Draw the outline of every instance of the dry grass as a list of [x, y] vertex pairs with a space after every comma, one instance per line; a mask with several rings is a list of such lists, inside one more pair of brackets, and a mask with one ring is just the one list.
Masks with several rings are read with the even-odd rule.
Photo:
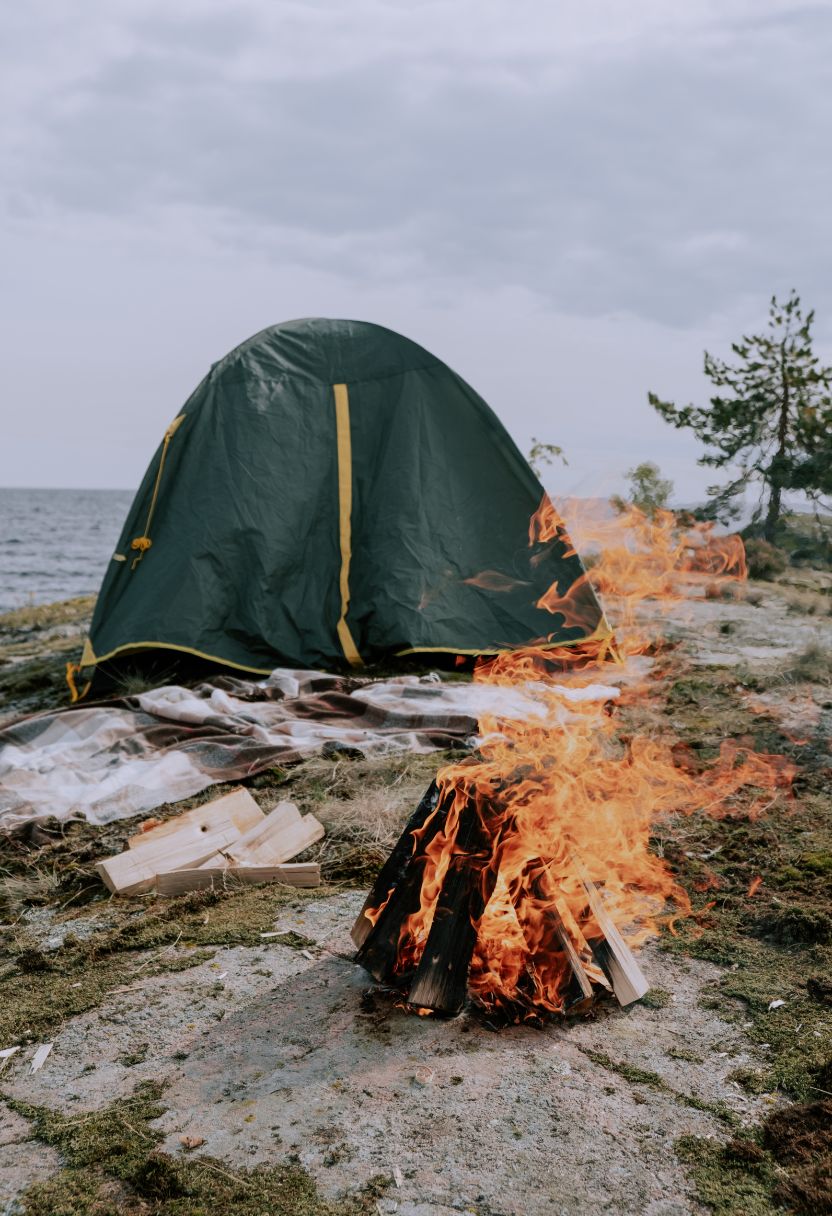
[[56, 871], [37, 868], [32, 868], [28, 873], [0, 872], [0, 914], [17, 918], [22, 914], [26, 907], [47, 905], [56, 901], [59, 897], [61, 886], [60, 878]]
[[832, 602], [828, 596], [807, 590], [790, 590], [785, 597], [787, 606], [789, 612], [801, 615], [818, 616], [828, 615], [832, 609]]
[[20, 630], [43, 630], [59, 625], [85, 623], [91, 615], [95, 604], [95, 596], [85, 596], [49, 604], [27, 605], [0, 615], [0, 631], [14, 632]]
[[308, 853], [309, 860], [320, 860], [323, 878], [328, 882], [365, 886], [372, 881], [437, 770], [450, 758], [447, 753], [436, 752], [426, 755], [403, 754], [332, 761], [313, 757], [291, 773], [281, 788], [281, 795], [296, 800], [302, 809], [312, 811], [326, 827], [326, 838]]
[[784, 680], [802, 683], [832, 684], [832, 652], [817, 642], [812, 642], [800, 653], [785, 663], [781, 669], [781, 675]]

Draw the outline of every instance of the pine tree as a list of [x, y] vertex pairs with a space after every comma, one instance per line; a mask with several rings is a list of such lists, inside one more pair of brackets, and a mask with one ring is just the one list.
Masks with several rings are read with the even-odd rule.
[[763, 535], [773, 542], [781, 513], [783, 490], [799, 487], [812, 498], [830, 489], [830, 471], [824, 453], [832, 454], [832, 368], [823, 368], [813, 350], [812, 329], [814, 310], [804, 315], [799, 297], [793, 290], [785, 304], [771, 299], [767, 332], [744, 337], [731, 345], [737, 362], [727, 363], [704, 352], [704, 372], [717, 391], [707, 407], [688, 405], [680, 408], [650, 392], [647, 400], [675, 428], [690, 428], [707, 449], [698, 463], [716, 468], [738, 468], [740, 474], [726, 486], [709, 488], [711, 514], [717, 517], [731, 513], [734, 497], [753, 481], [763, 482], [765, 499]]

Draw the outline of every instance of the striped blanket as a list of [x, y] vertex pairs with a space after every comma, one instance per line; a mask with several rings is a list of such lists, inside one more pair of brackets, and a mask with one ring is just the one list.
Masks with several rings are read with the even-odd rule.
[[[0, 730], [0, 829], [11, 830], [34, 818], [84, 816], [91, 822], [102, 823], [139, 814], [191, 795], [215, 783], [242, 779], [275, 765], [288, 765], [316, 752], [358, 751], [363, 754], [408, 750], [418, 753], [470, 744], [483, 716], [522, 718], [546, 712], [529, 685], [525, 690], [440, 680], [439, 675], [405, 676], [385, 681], [360, 680], [317, 672], [277, 669], [267, 680], [255, 681], [225, 677], [194, 688], [168, 686], [119, 700], [33, 716]], [[616, 695], [617, 690], [600, 688], [595, 695]]]

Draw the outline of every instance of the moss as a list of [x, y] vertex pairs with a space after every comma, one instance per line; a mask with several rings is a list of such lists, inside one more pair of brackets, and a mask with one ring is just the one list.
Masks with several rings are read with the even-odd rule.
[[718, 1216], [770, 1216], [782, 1210], [774, 1203], [775, 1169], [768, 1156], [750, 1160], [743, 1157], [727, 1145], [720, 1145], [710, 1140], [687, 1135], [676, 1141], [675, 1150], [678, 1157], [686, 1166], [701, 1200]]
[[291, 1158], [277, 1165], [247, 1169], [205, 1156], [173, 1156], [158, 1149], [164, 1135], [150, 1124], [165, 1113], [160, 1085], [144, 1082], [129, 1096], [101, 1110], [70, 1117], [8, 1098], [8, 1105], [33, 1123], [33, 1136], [59, 1150], [64, 1167], [51, 1179], [31, 1185], [21, 1198], [26, 1216], [196, 1216], [336, 1216], [359, 1216], [377, 1211], [377, 1200], [386, 1190], [387, 1180], [373, 1179], [361, 1191], [332, 1203], [319, 1196], [314, 1180], [300, 1164]]
[[771, 1080], [768, 1074], [762, 1070], [749, 1067], [742, 1067], [732, 1071], [729, 1075], [728, 1079], [741, 1086], [749, 1094], [761, 1094], [767, 1092], [771, 1089]]
[[829, 943], [832, 939], [832, 917], [820, 910], [795, 905], [774, 909], [759, 922], [760, 929], [775, 941], [785, 945], [811, 943]]
[[656, 987], [650, 989], [641, 999], [641, 1004], [652, 1009], [664, 1009], [672, 1003], [672, 994], [661, 988]]
[[801, 863], [803, 868], [811, 873], [832, 878], [832, 852], [828, 851], [809, 853], [804, 854], [801, 859]]
[[667, 1054], [670, 1058], [681, 1061], [697, 1064], [701, 1064], [704, 1062], [703, 1057], [695, 1053], [685, 1049], [674, 1047], [668, 1049]]
[[669, 1092], [669, 1087], [657, 1073], [637, 1067], [626, 1062], [615, 1061], [605, 1053], [585, 1048], [581, 1048], [584, 1054], [593, 1062], [621, 1076], [628, 1081], [632, 1083], [648, 1085], [656, 1089]]
[[732, 1126], [737, 1123], [736, 1117], [724, 1104], [710, 1103], [695, 1096], [682, 1093], [667, 1084], [660, 1075], [650, 1070], [646, 1070], [626, 1062], [615, 1061], [605, 1053], [580, 1047], [581, 1051], [593, 1062], [619, 1075], [632, 1084], [644, 1085], [667, 1094], [680, 1104], [695, 1109], [712, 1114], [722, 1121]]
[[[319, 898], [326, 888], [309, 892], [274, 886], [192, 893], [177, 899], [155, 902], [146, 913], [133, 914], [120, 927], [94, 934], [81, 941], [68, 937], [61, 949], [46, 954], [29, 946], [12, 954], [15, 965], [0, 978], [0, 1040], [10, 1045], [24, 1038], [37, 1038], [66, 1018], [96, 1008], [114, 988], [127, 984], [140, 973], [143, 978], [193, 967], [213, 957], [215, 946], [255, 945], [267, 948], [273, 944], [307, 949], [308, 939], [292, 933], [264, 941], [260, 934], [271, 931], [277, 909], [286, 904]], [[160, 954], [161, 948], [175, 946], [175, 950]]]
[[763, 1216], [784, 1210], [815, 1216], [832, 1211], [832, 1102], [826, 1101], [788, 1107], [769, 1116], [762, 1128], [722, 1145], [695, 1137], [685, 1137], [676, 1142], [675, 1148], [696, 1186], [700, 1199], [719, 1216]]

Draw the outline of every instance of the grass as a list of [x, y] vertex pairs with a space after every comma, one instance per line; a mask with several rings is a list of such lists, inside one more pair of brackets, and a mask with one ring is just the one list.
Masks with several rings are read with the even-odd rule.
[[785, 679], [801, 683], [809, 682], [827, 685], [832, 684], [832, 651], [816, 642], [812, 642], [803, 651], [782, 667], [781, 672]]
[[172, 1155], [159, 1149], [164, 1135], [152, 1124], [165, 1114], [162, 1086], [152, 1082], [139, 1085], [132, 1095], [100, 1110], [72, 1117], [8, 1098], [7, 1103], [19, 1114], [31, 1121], [34, 1137], [60, 1151], [62, 1167], [55, 1176], [30, 1186], [20, 1200], [26, 1216], [233, 1216], [359, 1216], [377, 1212], [377, 1201], [387, 1188], [387, 1179], [374, 1179], [358, 1192], [331, 1202], [321, 1196], [311, 1175], [295, 1160], [250, 1169], [221, 1162], [207, 1155]]
[[25, 606], [0, 615], [0, 722], [31, 713], [67, 705], [66, 663], [77, 660], [83, 642], [83, 632], [88, 624], [94, 605], [94, 597], [79, 597], [58, 603]]
[[[812, 745], [798, 745], [783, 735], [773, 720], [748, 709], [734, 673], [698, 667], [695, 675], [682, 676], [667, 691], [675, 729], [687, 746], [689, 755], [706, 764], [726, 736], [746, 740], [758, 750], [789, 755], [799, 766], [791, 796], [781, 791], [755, 813], [747, 796], [737, 798], [726, 819], [699, 816], [672, 819], [663, 825], [655, 843], [689, 895], [695, 914], [662, 937], [668, 951], [710, 960], [724, 969], [706, 1001], [726, 1020], [740, 1022], [755, 1048], [760, 1063], [733, 1078], [749, 1092], [774, 1094], [792, 1101], [784, 1110], [794, 1124], [812, 1126], [832, 1087], [832, 988], [825, 979], [832, 971], [832, 817], [828, 754]], [[688, 1137], [677, 1144], [677, 1152], [692, 1177], [701, 1200], [719, 1216], [737, 1213], [759, 1216], [784, 1211], [820, 1213], [832, 1211], [831, 1132], [816, 1135], [804, 1160], [784, 1148], [777, 1113], [748, 1138], [725, 1143]], [[811, 650], [792, 663], [791, 679], [817, 678], [817, 655]], [[786, 1002], [772, 1010], [772, 1001]]]

